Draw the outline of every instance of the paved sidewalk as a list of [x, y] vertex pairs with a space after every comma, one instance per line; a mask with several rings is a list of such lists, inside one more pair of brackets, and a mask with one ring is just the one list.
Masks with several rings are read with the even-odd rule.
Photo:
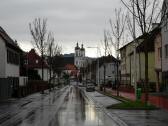
[[121, 103], [121, 102], [115, 99], [113, 99], [102, 94], [97, 92], [97, 91], [93, 92], [87, 92], [88, 95], [98, 103], [99, 103], [99, 105], [106, 107], [107, 107], [114, 104]]
[[[114, 117], [116, 116], [118, 118], [124, 122], [129, 126], [168, 126], [168, 111], [164, 110], [126, 110], [110, 109], [106, 109], [111, 116]], [[104, 95], [97, 92], [91, 92], [87, 93], [92, 99], [101, 105], [105, 107], [109, 106], [111, 104], [115, 104], [121, 102], [109, 97]]]
[[[155, 93], [153, 94], [149, 94], [149, 103], [150, 103], [158, 107], [163, 109], [168, 110], [168, 97], [167, 97], [160, 95], [155, 95]], [[135, 96], [134, 93], [125, 92], [119, 91], [119, 95], [126, 98], [131, 100], [135, 100]], [[111, 94], [116, 96], [117, 94], [116, 90], [114, 90], [106, 88], [106, 91], [111, 93]], [[144, 101], [146, 100], [144, 100], [145, 98], [144, 94], [143, 93], [141, 100]]]
[[119, 126], [128, 126], [126, 123], [117, 116], [109, 112], [106, 108], [108, 106], [114, 104], [120, 103], [121, 102], [115, 99], [113, 99], [109, 97], [99, 93], [95, 91], [96, 92], [87, 92], [84, 90], [83, 90], [85, 93], [86, 97], [92, 101], [96, 106], [96, 108], [100, 108], [101, 112], [102, 111], [107, 115]]
[[163, 110], [121, 110], [109, 109], [109, 110], [111, 113], [116, 115], [121, 119], [129, 125], [127, 126], [168, 126], [168, 112], [167, 112]]

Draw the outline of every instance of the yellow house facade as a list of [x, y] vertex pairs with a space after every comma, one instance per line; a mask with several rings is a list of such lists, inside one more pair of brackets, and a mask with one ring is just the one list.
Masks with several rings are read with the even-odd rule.
[[[121, 62], [120, 66], [121, 76], [121, 84], [129, 86], [134, 87], [135, 82], [140, 84], [137, 85], [144, 88], [145, 72], [145, 61], [144, 44], [145, 36], [141, 36], [136, 39], [136, 44], [135, 43], [134, 41], [129, 43], [120, 49]], [[153, 31], [149, 34], [152, 36], [148, 41], [148, 76], [149, 88], [151, 91], [155, 91], [156, 89], [156, 84], [157, 80], [155, 68], [155, 47], [155, 43], [154, 45], [155, 38], [158, 33], [155, 31]], [[134, 63], [134, 52], [135, 44], [136, 46], [136, 66]], [[135, 69], [134, 67], [135, 65]]]

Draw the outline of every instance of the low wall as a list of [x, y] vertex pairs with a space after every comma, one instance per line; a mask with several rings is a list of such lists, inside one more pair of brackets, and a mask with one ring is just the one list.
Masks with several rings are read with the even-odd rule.
[[20, 76], [19, 79], [19, 86], [26, 86], [28, 82], [28, 77], [22, 76]]
[[12, 96], [12, 86], [10, 82], [11, 81], [6, 78], [0, 78], [0, 99], [4, 99], [9, 98]]

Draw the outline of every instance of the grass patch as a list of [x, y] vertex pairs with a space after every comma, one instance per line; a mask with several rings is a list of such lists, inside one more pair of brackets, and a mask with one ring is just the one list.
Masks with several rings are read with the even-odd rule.
[[128, 101], [130, 100], [124, 97], [112, 95], [110, 92], [104, 92], [99, 90], [95, 90], [98, 92], [102, 94], [113, 98], [122, 102]]
[[107, 107], [107, 109], [122, 109], [137, 110], [152, 110], [159, 109], [153, 105], [146, 104], [140, 101], [129, 101], [131, 100], [127, 101], [113, 105]]
[[133, 101], [129, 99], [119, 96], [115, 96], [113, 95], [109, 92], [105, 92], [97, 90], [98, 92], [105, 95], [113, 98], [122, 102], [114, 105], [112, 105], [107, 107], [107, 109], [121, 109], [125, 110], [123, 109], [128, 110], [154, 110], [159, 109], [153, 105], [142, 103], [144, 102], [138, 101]]

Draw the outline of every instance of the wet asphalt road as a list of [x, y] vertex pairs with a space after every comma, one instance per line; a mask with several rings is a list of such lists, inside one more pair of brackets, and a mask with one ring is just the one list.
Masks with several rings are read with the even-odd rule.
[[9, 104], [8, 111], [3, 115], [1, 114], [0, 122], [0, 126], [117, 126], [111, 119], [110, 117], [106, 115], [103, 111], [92, 102], [88, 99], [85, 96], [80, 89], [74, 86], [70, 86], [61, 90], [53, 91], [50, 93], [41, 95], [34, 97], [27, 98], [27, 101], [30, 101], [24, 103], [19, 106], [10, 106]]

